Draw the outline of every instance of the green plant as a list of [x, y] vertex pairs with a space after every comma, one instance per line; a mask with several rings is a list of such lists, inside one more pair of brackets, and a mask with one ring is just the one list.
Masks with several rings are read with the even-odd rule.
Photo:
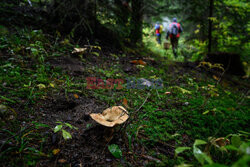
[[[211, 165], [212, 166], [216, 164], [212, 161], [213, 153], [214, 155], [216, 150], [219, 150], [227, 154], [236, 153], [238, 160], [232, 164], [234, 167], [247, 166], [247, 165], [250, 161], [250, 156], [249, 158], [250, 152], [249, 153], [250, 145], [248, 137], [249, 139], [249, 133], [247, 132], [242, 131], [238, 134], [231, 134], [224, 138], [220, 138], [216, 139], [212, 137], [209, 138], [208, 142], [201, 140], [197, 139], [194, 143], [192, 152], [194, 156], [198, 161], [201, 165], [209, 166]], [[191, 147], [179, 147], [175, 149], [175, 155], [177, 156], [181, 153], [187, 150], [191, 150]], [[199, 145], [205, 145], [205, 148], [203, 152], [198, 146], [201, 146]], [[229, 142], [228, 138], [230, 138], [231, 144], [229, 144]], [[210, 165], [205, 165], [207, 163]], [[214, 152], [211, 151], [213, 150]]]
[[75, 130], [79, 129], [77, 128], [72, 125], [68, 123], [58, 122], [55, 123], [59, 123], [57, 124], [59, 125], [55, 126], [54, 131], [54, 133], [61, 132], [63, 137], [65, 140], [72, 139], [72, 135], [70, 134], [71, 133], [65, 130], [67, 126], [68, 127], [71, 129], [75, 129]]
[[115, 144], [112, 144], [108, 146], [108, 148], [111, 154], [116, 158], [121, 158], [122, 156], [122, 152], [119, 147], [119, 146]]
[[0, 148], [1, 152], [0, 154], [1, 160], [5, 159], [9, 156], [15, 157], [15, 162], [18, 163], [22, 162], [23, 159], [27, 164], [34, 165], [37, 159], [41, 157], [50, 157], [44, 151], [44, 150], [43, 146], [47, 139], [47, 135], [45, 135], [41, 133], [44, 129], [48, 129], [49, 127], [48, 125], [33, 121], [31, 125], [28, 127], [21, 127], [18, 132], [14, 132], [14, 130], [5, 129], [1, 130], [1, 134], [4, 136], [8, 136], [1, 145]]

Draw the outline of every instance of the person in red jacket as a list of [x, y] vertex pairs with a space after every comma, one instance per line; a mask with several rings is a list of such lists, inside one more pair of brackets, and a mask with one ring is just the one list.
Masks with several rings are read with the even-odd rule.
[[176, 18], [173, 18], [173, 22], [170, 24], [167, 32], [166, 39], [167, 39], [167, 41], [170, 36], [170, 41], [171, 43], [174, 56], [177, 57], [178, 39], [179, 41], [180, 33], [184, 32], [183, 31], [183, 30], [180, 24], [181, 23], [178, 23]]
[[163, 30], [163, 26], [158, 22], [156, 22], [155, 29], [156, 41], [157, 39], [158, 44], [161, 44], [161, 35]]

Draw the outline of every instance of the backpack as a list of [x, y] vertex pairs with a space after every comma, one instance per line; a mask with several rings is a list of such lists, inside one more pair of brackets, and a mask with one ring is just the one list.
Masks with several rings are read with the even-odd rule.
[[160, 24], [159, 33], [162, 33], [163, 29], [163, 26], [161, 25]]
[[160, 32], [160, 25], [156, 24], [155, 27], [156, 34], [159, 34]]
[[171, 28], [170, 33], [171, 34], [174, 36], [177, 36], [179, 31], [179, 29], [177, 25], [178, 24], [173, 24]]

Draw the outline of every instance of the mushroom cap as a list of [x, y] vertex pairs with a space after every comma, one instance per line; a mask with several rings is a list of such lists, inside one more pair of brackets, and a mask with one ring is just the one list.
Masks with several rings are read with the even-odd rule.
[[104, 126], [110, 127], [114, 127], [115, 125], [124, 123], [128, 118], [129, 118], [127, 110], [124, 107], [120, 106], [114, 106], [105, 110], [101, 113], [95, 114], [97, 113], [94, 113], [90, 114], [91, 118], [100, 124]]

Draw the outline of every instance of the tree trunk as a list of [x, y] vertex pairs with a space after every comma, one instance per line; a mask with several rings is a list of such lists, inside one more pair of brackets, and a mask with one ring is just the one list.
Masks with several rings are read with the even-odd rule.
[[143, 0], [132, 0], [132, 11], [131, 24], [131, 28], [130, 37], [131, 41], [133, 44], [140, 43], [142, 40], [142, 26], [143, 10]]
[[116, 14], [118, 18], [119, 24], [123, 24], [124, 27], [128, 22], [128, 19], [130, 15], [130, 12], [126, 6], [124, 6], [121, 0], [114, 0], [115, 6], [116, 4], [117, 10], [115, 11], [115, 15]]
[[75, 37], [80, 36], [83, 38], [87, 37], [88, 38], [93, 38], [94, 32], [94, 28], [96, 23], [95, 10], [95, 0], [70, 0], [72, 1], [64, 0], [55, 0], [54, 3], [51, 8], [50, 17], [50, 25], [52, 25], [54, 29], [58, 30], [60, 33], [64, 35], [73, 34]]
[[212, 50], [212, 22], [213, 22], [211, 18], [212, 16], [213, 18], [213, 12], [214, 4], [214, 0], [210, 0], [209, 13], [209, 23], [208, 38], [209, 41], [208, 46], [208, 52], [210, 53]]

